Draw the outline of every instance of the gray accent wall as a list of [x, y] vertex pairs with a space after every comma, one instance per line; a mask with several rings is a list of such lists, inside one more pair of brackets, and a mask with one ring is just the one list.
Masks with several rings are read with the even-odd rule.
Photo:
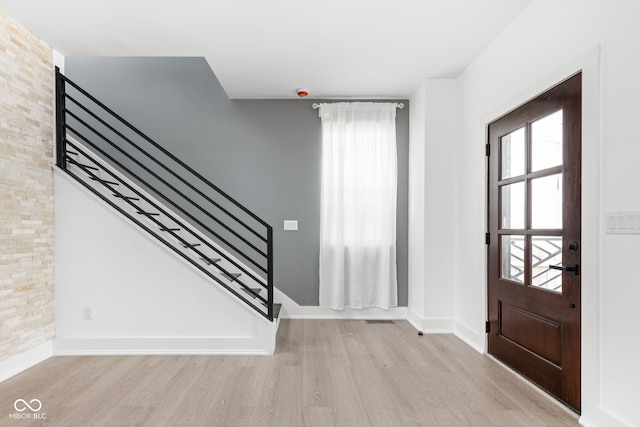
[[[318, 306], [318, 277], [321, 138], [321, 125], [318, 113], [310, 104], [320, 100], [230, 100], [204, 58], [172, 58], [68, 57], [65, 64], [66, 75], [190, 166], [272, 225], [274, 229], [274, 274], [275, 286], [301, 305]], [[409, 100], [397, 100], [405, 103], [405, 109], [397, 111], [398, 175], [397, 248], [399, 305], [407, 306], [408, 238], [407, 234], [409, 113]], [[299, 220], [299, 231], [283, 231], [283, 220]], [[258, 79], [260, 70], [255, 70]]]

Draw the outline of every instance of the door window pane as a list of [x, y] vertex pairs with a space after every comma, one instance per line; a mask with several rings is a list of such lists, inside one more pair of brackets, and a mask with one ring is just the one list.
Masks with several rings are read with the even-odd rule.
[[501, 278], [502, 278], [523, 284], [525, 279], [524, 274], [525, 270], [524, 263], [524, 236], [501, 236]]
[[525, 132], [524, 128], [521, 128], [505, 136], [500, 139], [501, 167], [501, 179], [522, 175], [525, 173]]
[[525, 220], [524, 208], [525, 210], [525, 196], [524, 192], [525, 188], [524, 181], [512, 184], [502, 186], [500, 191], [501, 197], [501, 207], [502, 229], [524, 229]]
[[532, 171], [533, 172], [552, 167], [562, 165], [563, 159], [563, 111], [561, 110], [534, 122], [531, 125], [531, 139], [532, 151], [531, 155]]
[[562, 265], [562, 237], [554, 236], [534, 236], [532, 239], [531, 262], [532, 268], [532, 286], [557, 292], [562, 292], [562, 271], [550, 269], [549, 265]]
[[562, 228], [562, 174], [556, 174], [545, 177], [535, 179], [531, 181], [531, 202], [532, 228], [537, 229], [558, 229]]

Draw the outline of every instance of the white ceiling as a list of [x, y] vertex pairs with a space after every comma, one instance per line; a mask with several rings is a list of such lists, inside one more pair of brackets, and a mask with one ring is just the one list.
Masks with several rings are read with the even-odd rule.
[[295, 98], [295, 90], [300, 87], [307, 88], [313, 98], [379, 98], [409, 97], [425, 78], [454, 77], [532, 0], [171, 0], [0, 0], [0, 9], [65, 56], [205, 56], [230, 98]]

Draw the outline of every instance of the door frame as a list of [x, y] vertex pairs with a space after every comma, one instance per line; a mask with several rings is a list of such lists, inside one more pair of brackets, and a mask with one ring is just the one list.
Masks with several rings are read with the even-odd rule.
[[[581, 263], [580, 248], [581, 242], [581, 205], [582, 73], [580, 72], [566, 78], [517, 109], [498, 118], [488, 126], [487, 145], [488, 172], [487, 177], [488, 217], [488, 272], [487, 279], [489, 300], [487, 329], [490, 353], [579, 412], [581, 408], [581, 321], [580, 274], [551, 272], [553, 278], [561, 277], [562, 291], [556, 292], [536, 287], [532, 282], [533, 236], [561, 236], [564, 240], [560, 249], [561, 261], [548, 259], [547, 264], [577, 264], [576, 271]], [[564, 117], [561, 167], [544, 166], [539, 170], [530, 170], [534, 150], [531, 139], [532, 124], [543, 119], [561, 110]], [[532, 223], [533, 183], [559, 175], [562, 179], [562, 206], [559, 213], [562, 224], [559, 231], [554, 227], [535, 228]], [[502, 135], [508, 135], [521, 128], [527, 139], [522, 159], [527, 161], [516, 174], [523, 177], [507, 178], [501, 177]], [[501, 277], [501, 238], [513, 234], [523, 238], [522, 254], [523, 270], [522, 286]], [[510, 187], [503, 182], [523, 184], [525, 210], [522, 225], [503, 228], [500, 218], [502, 189]], [[518, 328], [511, 330], [512, 336], [502, 334], [502, 328], [510, 328], [525, 320], [536, 333], [529, 335], [526, 329]], [[512, 320], [503, 324], [503, 304], [510, 308]], [[580, 242], [574, 251], [566, 247], [571, 239]]]
[[[582, 410], [581, 419], [604, 420], [611, 420], [610, 415], [601, 408], [600, 390], [601, 384], [600, 329], [601, 325], [600, 304], [599, 300], [601, 291], [601, 257], [603, 242], [601, 236], [603, 228], [601, 207], [601, 156], [602, 147], [601, 124], [601, 45], [594, 45], [550, 73], [543, 66], [530, 72], [529, 83], [520, 86], [507, 88], [507, 95], [481, 113], [480, 122], [485, 123], [482, 144], [485, 144], [489, 123], [524, 104], [571, 75], [581, 71], [583, 76], [582, 95], [582, 241], [591, 243], [582, 247], [582, 265], [581, 269], [582, 281], [582, 388], [581, 392]], [[478, 308], [482, 314], [482, 326], [488, 318], [488, 256], [485, 244], [483, 265], [484, 297], [480, 299]], [[488, 231], [488, 196], [484, 194], [483, 209], [485, 231]], [[488, 190], [487, 185], [488, 165], [485, 158], [483, 182], [484, 192]], [[458, 330], [466, 341], [472, 343], [476, 341], [462, 329]], [[487, 354], [488, 338], [485, 333], [482, 351]]]

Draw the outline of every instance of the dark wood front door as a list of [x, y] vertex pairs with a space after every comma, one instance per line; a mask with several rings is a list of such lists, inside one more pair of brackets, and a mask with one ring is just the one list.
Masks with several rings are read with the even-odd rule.
[[581, 221], [581, 74], [577, 74], [488, 125], [488, 223], [489, 230], [488, 261], [488, 277], [489, 353], [525, 376], [574, 409], [580, 411], [581, 334], [580, 241]]

